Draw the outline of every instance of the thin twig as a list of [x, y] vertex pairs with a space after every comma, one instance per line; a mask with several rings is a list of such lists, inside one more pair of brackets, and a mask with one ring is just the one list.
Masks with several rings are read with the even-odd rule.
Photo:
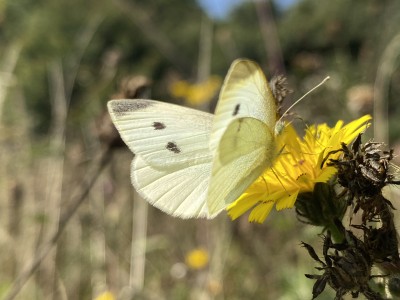
[[132, 290], [132, 297], [136, 294], [140, 294], [143, 290], [144, 283], [145, 265], [146, 259], [147, 237], [148, 213], [148, 205], [146, 201], [142, 198], [140, 198], [139, 194], [135, 192], [134, 195], [134, 200], [132, 228], [131, 258], [129, 285]]

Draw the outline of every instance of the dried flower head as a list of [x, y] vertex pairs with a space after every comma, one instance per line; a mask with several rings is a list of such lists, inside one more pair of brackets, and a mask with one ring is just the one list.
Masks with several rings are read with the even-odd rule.
[[310, 245], [303, 242], [302, 244], [307, 250], [312, 258], [319, 263], [323, 267], [316, 267], [317, 270], [325, 271], [322, 275], [310, 274], [306, 274], [306, 278], [316, 279], [313, 289], [313, 299], [323, 292], [327, 284], [336, 291], [336, 300], [343, 299], [344, 294], [351, 293], [354, 299], [361, 293], [368, 299], [373, 300], [383, 299], [379, 294], [371, 289], [369, 285], [370, 279], [374, 277], [371, 272], [373, 261], [364, 242], [359, 239], [350, 231], [346, 230], [342, 227], [340, 222], [336, 222], [341, 229], [345, 237], [343, 243], [333, 243], [329, 230], [324, 238], [323, 253], [324, 261], [319, 258], [315, 251]]
[[368, 142], [363, 145], [361, 142], [361, 133], [349, 148], [346, 144], [342, 143], [341, 149], [329, 152], [324, 161], [328, 159], [330, 155], [342, 152], [342, 155], [336, 159], [329, 159], [328, 165], [337, 168], [338, 172], [338, 183], [345, 188], [344, 193], [349, 204], [354, 206], [353, 212], [356, 213], [359, 209], [363, 209], [363, 223], [370, 221], [384, 221], [387, 216], [387, 206], [393, 207], [390, 202], [382, 196], [382, 188], [388, 184], [398, 183], [393, 180], [393, 176], [389, 171], [389, 166], [390, 162], [393, 158], [393, 151], [382, 150], [383, 143]]
[[384, 143], [379, 143], [369, 142], [364, 145], [361, 142], [361, 133], [353, 143], [351, 148], [348, 148], [347, 145], [342, 143], [342, 148], [336, 151], [331, 152], [327, 157], [332, 153], [343, 152], [343, 155], [338, 159], [330, 159], [329, 165], [336, 167], [338, 170], [338, 181], [342, 186], [347, 188], [352, 192], [355, 197], [373, 196], [381, 192], [382, 188], [387, 184], [393, 182], [393, 176], [389, 174], [389, 163], [393, 158], [393, 150], [385, 151], [381, 149]]
[[[341, 229], [345, 234], [345, 241], [341, 244], [331, 244], [329, 235], [325, 240], [324, 249], [335, 249], [334, 254], [328, 254], [327, 250], [324, 250], [324, 267], [325, 273], [321, 275], [307, 275], [311, 278], [317, 279], [314, 289], [314, 295], [321, 293], [324, 279], [337, 291], [337, 299], [341, 299], [341, 296], [348, 292], [355, 292], [364, 294], [367, 299], [383, 299], [380, 295], [370, 289], [368, 285], [369, 279], [373, 277], [370, 272], [372, 265], [379, 267], [382, 275], [388, 277], [388, 288], [394, 295], [397, 290], [396, 275], [400, 273], [400, 260], [398, 248], [398, 235], [394, 224], [392, 211], [394, 208], [389, 200], [382, 195], [382, 188], [389, 184], [399, 184], [394, 178], [389, 169], [390, 162], [393, 158], [393, 150], [386, 151], [382, 149], [383, 143], [369, 142], [362, 144], [360, 133], [350, 148], [343, 142], [341, 149], [330, 151], [323, 161], [322, 166], [329, 159], [326, 165], [335, 167], [338, 171], [337, 176], [337, 182], [345, 188], [342, 194], [346, 198], [347, 204], [353, 207], [353, 214], [362, 211], [361, 224], [351, 226], [363, 231], [362, 240], [355, 237], [351, 231], [345, 230], [343, 226], [339, 221], [335, 223], [336, 227]], [[315, 254], [310, 246], [305, 246], [313, 258], [318, 261]], [[337, 281], [337, 274], [346, 275]], [[329, 156], [341, 153], [336, 159]], [[359, 271], [364, 273], [365, 277], [357, 275]], [[347, 264], [336, 264], [343, 260]]]

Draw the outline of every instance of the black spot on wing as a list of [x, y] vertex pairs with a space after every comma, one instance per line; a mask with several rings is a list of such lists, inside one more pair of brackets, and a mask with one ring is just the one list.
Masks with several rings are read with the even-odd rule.
[[157, 130], [161, 130], [166, 128], [166, 125], [160, 122], [154, 122], [153, 125], [154, 129]]
[[118, 101], [112, 102], [111, 107], [114, 114], [118, 116], [123, 116], [127, 113], [143, 109], [148, 107], [152, 105], [152, 103], [148, 101], [144, 100], [122, 100]]
[[232, 116], [236, 116], [239, 112], [240, 106], [240, 104], [237, 104], [234, 109], [233, 114], [232, 112]]
[[177, 143], [172, 142], [168, 142], [166, 146], [166, 150], [167, 148], [168, 150], [177, 154], [181, 152], [181, 151], [176, 144]]

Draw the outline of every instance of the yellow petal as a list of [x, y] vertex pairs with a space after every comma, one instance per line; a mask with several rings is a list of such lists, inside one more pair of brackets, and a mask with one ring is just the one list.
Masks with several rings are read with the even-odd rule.
[[263, 202], [256, 206], [251, 212], [249, 216], [249, 221], [252, 222], [256, 222], [260, 223], [264, 222], [274, 205], [274, 202], [270, 201], [268, 202]]
[[293, 207], [298, 195], [299, 191], [295, 191], [297, 192], [292, 193], [289, 195], [285, 193], [286, 196], [283, 197], [278, 200], [276, 204], [276, 209], [279, 211], [283, 209], [290, 208], [292, 208]]

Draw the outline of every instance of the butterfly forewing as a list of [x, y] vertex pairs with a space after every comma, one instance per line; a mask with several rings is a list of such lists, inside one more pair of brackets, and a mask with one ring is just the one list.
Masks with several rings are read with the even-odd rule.
[[108, 107], [111, 117], [123, 140], [136, 155], [140, 155], [145, 161], [151, 165], [160, 167], [176, 165], [188, 165], [210, 160], [210, 152], [208, 146], [209, 137], [212, 124], [213, 116], [204, 112], [171, 104], [156, 101], [135, 99], [136, 100], [113, 100], [108, 102]]
[[216, 108], [210, 143], [211, 152], [217, 149], [220, 139], [228, 126], [233, 120], [245, 117], [250, 117], [255, 118], [263, 122], [270, 128], [274, 128], [276, 121], [276, 107], [275, 100], [267, 83], [264, 73], [256, 63], [249, 60], [238, 59], [232, 63], [227, 75], [220, 93], [219, 100]]

